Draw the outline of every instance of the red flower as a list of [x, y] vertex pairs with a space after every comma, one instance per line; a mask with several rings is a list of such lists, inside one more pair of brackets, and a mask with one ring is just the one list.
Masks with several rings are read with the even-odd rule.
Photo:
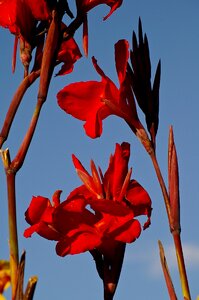
[[[60, 204], [59, 196], [61, 192], [57, 191], [53, 197], [53, 206], [48, 198], [34, 196], [26, 213], [26, 221], [32, 226], [24, 231], [24, 237], [29, 237], [35, 232], [47, 239], [58, 241], [56, 249], [58, 255], [63, 256], [70, 254], [75, 254], [95, 249], [97, 249], [104, 255], [111, 256], [118, 243], [130, 243], [134, 241], [138, 238], [141, 232], [141, 226], [139, 221], [135, 217], [141, 215], [147, 215], [148, 219], [144, 226], [145, 229], [150, 223], [151, 205], [151, 201], [149, 196], [142, 186], [134, 180], [130, 180], [131, 172], [131, 168], [128, 172], [128, 163], [130, 152], [130, 146], [127, 142], [121, 145], [117, 144], [115, 154], [111, 156], [109, 166], [103, 177], [101, 170], [99, 174], [93, 162], [91, 164], [92, 176], [87, 172], [77, 158], [73, 155], [73, 161], [78, 174], [85, 184], [77, 188], [69, 195], [67, 199]], [[95, 213], [86, 208], [88, 204]]]
[[25, 230], [24, 235], [26, 238], [30, 237], [35, 232], [47, 239], [58, 241], [56, 248], [59, 255], [64, 256], [67, 254], [76, 254], [90, 250], [91, 250], [99, 245], [101, 238], [94, 225], [97, 219], [90, 211], [85, 208], [87, 203], [82, 197], [78, 197], [67, 199], [60, 204], [59, 196], [61, 191], [57, 191], [53, 197], [53, 206], [49, 199], [40, 196], [32, 198], [30, 205], [25, 214], [26, 220], [31, 226]]
[[150, 225], [151, 205], [151, 201], [149, 196], [142, 186], [134, 180], [130, 180], [132, 169], [128, 170], [128, 164], [130, 153], [130, 145], [127, 143], [122, 143], [121, 145], [117, 144], [114, 155], [111, 155], [108, 169], [104, 175], [104, 177], [100, 169], [100, 176], [93, 162], [91, 162], [91, 166], [92, 176], [86, 171], [78, 159], [73, 155], [73, 161], [78, 174], [84, 184], [84, 185], [75, 190], [71, 193], [71, 197], [84, 195], [91, 207], [99, 218], [99, 223], [106, 238], [109, 238], [126, 243], [131, 243], [140, 235], [141, 229], [139, 221], [133, 218], [140, 215], [148, 215], [148, 220], [144, 225], [144, 229]]
[[129, 56], [129, 43], [125, 40], [120, 40], [115, 45], [115, 58], [116, 68], [120, 85], [119, 88], [108, 78], [98, 65], [96, 59], [93, 57], [93, 64], [97, 72], [102, 78], [100, 82], [93, 81], [73, 83], [65, 87], [57, 94], [58, 104], [64, 111], [81, 120], [85, 121], [84, 127], [87, 135], [93, 138], [99, 137], [102, 132], [102, 120], [111, 114], [115, 114], [125, 119], [129, 123], [133, 124], [135, 128], [140, 128], [142, 126], [138, 119], [137, 113], [134, 104], [133, 96], [128, 88], [129, 87], [126, 76], [127, 64]]

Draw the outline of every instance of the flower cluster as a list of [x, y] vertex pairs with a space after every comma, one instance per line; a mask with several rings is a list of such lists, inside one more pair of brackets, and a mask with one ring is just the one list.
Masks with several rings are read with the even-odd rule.
[[110, 256], [118, 242], [125, 243], [132, 243], [138, 238], [141, 232], [141, 227], [140, 223], [136, 217], [143, 215], [147, 215], [147, 220], [143, 227], [148, 228], [150, 223], [151, 207], [151, 201], [149, 196], [143, 187], [136, 181], [130, 179], [132, 169], [128, 170], [128, 164], [130, 153], [130, 146], [128, 143], [116, 144], [115, 155], [111, 155], [108, 168], [103, 176], [101, 169], [98, 171], [93, 161], [91, 161], [91, 168], [92, 176], [88, 173], [77, 158], [73, 154], [73, 159], [74, 165], [79, 176], [84, 184], [78, 187], [70, 193], [66, 200], [60, 203], [60, 197], [61, 191], [56, 191], [52, 199], [52, 205], [49, 199], [39, 196], [33, 198], [26, 213], [26, 221], [32, 226], [25, 230], [24, 236], [29, 237], [35, 232], [47, 239], [57, 241], [56, 250], [58, 255], [63, 256], [70, 254], [76, 254], [90, 250], [97, 249], [104, 255]]

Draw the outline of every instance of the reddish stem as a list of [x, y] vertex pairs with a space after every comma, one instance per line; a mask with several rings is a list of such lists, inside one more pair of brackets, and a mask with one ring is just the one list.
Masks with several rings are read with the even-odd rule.
[[18, 108], [21, 102], [26, 91], [33, 82], [39, 77], [40, 73], [40, 71], [36, 71], [38, 72], [33, 72], [30, 74], [25, 78], [23, 80], [19, 86], [12, 100], [5, 119], [0, 135], [0, 149], [6, 140], [8, 136], [11, 126]]
[[47, 98], [48, 90], [55, 64], [55, 58], [58, 45], [59, 37], [59, 21], [57, 15], [55, 11], [52, 12], [53, 18], [49, 28], [48, 34], [46, 40], [42, 61], [40, 79], [37, 103], [30, 125], [22, 143], [15, 158], [14, 159], [11, 164], [11, 168], [16, 172], [20, 169], [23, 164], [30, 145], [35, 131], [41, 110], [42, 107]]
[[191, 300], [191, 299], [186, 271], [186, 269], [184, 259], [182, 246], [181, 241], [180, 232], [178, 231], [173, 231], [173, 224], [171, 215], [170, 202], [169, 197], [164, 180], [159, 167], [155, 153], [156, 152], [152, 152], [150, 155], [151, 159], [153, 163], [160, 186], [161, 187], [162, 193], [164, 200], [168, 218], [170, 228], [174, 241], [176, 253], [179, 272], [179, 274], [181, 282], [182, 291], [184, 298], [184, 299]]

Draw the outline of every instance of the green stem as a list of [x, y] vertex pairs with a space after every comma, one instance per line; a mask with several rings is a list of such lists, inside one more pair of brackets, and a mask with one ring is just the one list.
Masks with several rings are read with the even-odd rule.
[[7, 183], [7, 187], [8, 209], [8, 215], [9, 237], [9, 242], [10, 260], [11, 280], [12, 296], [12, 300], [14, 300], [16, 292], [17, 285], [18, 263], [19, 265], [18, 244], [17, 224], [16, 205], [16, 200], [15, 179], [16, 174], [10, 167], [10, 157], [9, 150], [7, 149], [5, 150], [1, 150], [1, 155], [5, 171]]
[[8, 204], [8, 212], [9, 232], [9, 238], [10, 258], [11, 279], [12, 293], [12, 299], [16, 298], [15, 297], [16, 290], [17, 284], [17, 272], [19, 260], [18, 251], [18, 241], [17, 226], [16, 205], [15, 183], [15, 173], [10, 172], [6, 171], [7, 184]]
[[180, 276], [182, 291], [184, 299], [189, 300], [191, 300], [191, 298], [188, 281], [186, 271], [182, 246], [180, 233], [178, 232], [173, 232], [172, 234], [175, 246], [177, 259], [178, 263], [178, 267]]

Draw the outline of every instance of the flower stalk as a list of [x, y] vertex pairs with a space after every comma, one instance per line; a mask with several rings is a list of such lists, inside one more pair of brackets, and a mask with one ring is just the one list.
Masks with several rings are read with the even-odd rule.
[[22, 100], [24, 95], [27, 90], [34, 82], [39, 76], [40, 75], [40, 71], [39, 70], [31, 73], [23, 79], [16, 92], [14, 95], [7, 113], [5, 119], [0, 135], [0, 148], [2, 147], [7, 138], [13, 121], [18, 108]]
[[173, 133], [172, 128], [170, 128], [169, 139], [168, 159], [169, 163], [168, 167], [169, 177], [169, 193], [168, 193], [155, 153], [155, 151], [150, 154], [151, 159], [159, 182], [161, 189], [166, 209], [169, 224], [171, 233], [172, 234], [175, 248], [180, 278], [183, 297], [187, 300], [191, 300], [191, 298], [188, 281], [185, 264], [182, 246], [181, 240], [180, 229], [180, 215], [179, 194], [179, 190], [178, 171], [177, 156], [174, 141]]
[[8, 217], [9, 235], [9, 239], [10, 261], [11, 278], [12, 296], [12, 300], [14, 300], [17, 286], [17, 274], [19, 261], [18, 246], [17, 222], [16, 209], [16, 200], [15, 181], [15, 177], [16, 173], [11, 169], [10, 164], [10, 157], [9, 150], [7, 149], [1, 151], [1, 154], [4, 167], [6, 176], [7, 184], [8, 207]]

